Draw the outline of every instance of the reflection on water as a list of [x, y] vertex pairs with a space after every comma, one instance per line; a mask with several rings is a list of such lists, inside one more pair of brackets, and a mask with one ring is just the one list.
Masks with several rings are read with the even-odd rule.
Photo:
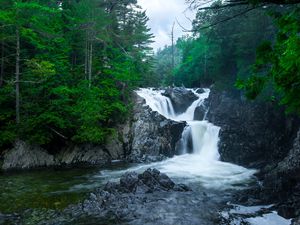
[[[61, 209], [70, 204], [83, 200], [87, 193], [102, 185], [104, 179], [100, 176], [96, 176], [102, 172], [97, 168], [74, 168], [72, 169], [48, 169], [20, 172], [0, 174], [0, 212], [5, 213], [20, 212], [26, 209], [33, 208]], [[125, 168], [121, 163], [113, 166], [109, 169], [121, 168]], [[75, 187], [82, 187], [80, 188], [73, 188]]]

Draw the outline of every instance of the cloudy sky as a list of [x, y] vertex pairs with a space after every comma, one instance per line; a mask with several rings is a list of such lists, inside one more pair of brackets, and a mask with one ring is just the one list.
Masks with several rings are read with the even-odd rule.
[[[195, 13], [187, 9], [187, 5], [185, 4], [185, 0], [138, 0], [139, 5], [145, 10], [150, 20], [148, 24], [152, 31], [155, 36], [154, 42], [152, 45], [155, 50], [171, 44], [171, 32], [173, 23], [177, 20], [184, 28], [189, 29], [191, 28], [191, 21], [194, 17]], [[179, 37], [187, 33], [182, 31], [182, 28], [176, 23], [174, 28], [175, 40]], [[185, 18], [188, 17], [189, 19]]]

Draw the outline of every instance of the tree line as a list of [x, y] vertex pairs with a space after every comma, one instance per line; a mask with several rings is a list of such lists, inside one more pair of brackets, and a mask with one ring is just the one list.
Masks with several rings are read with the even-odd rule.
[[191, 5], [198, 9], [191, 31], [192, 35], [187, 35], [180, 38], [175, 45], [179, 53], [179, 61], [173, 69], [168, 61], [171, 56], [168, 46], [157, 53], [155, 57], [158, 62], [158, 72], [168, 70], [164, 79], [166, 85], [182, 85], [189, 87], [209, 86], [213, 84], [216, 88], [235, 91], [241, 89], [249, 99], [261, 98], [265, 100], [275, 101], [286, 106], [288, 112], [295, 112], [300, 114], [300, 48], [300, 5], [298, 1], [278, 1], [276, 5], [271, 1], [237, 1], [233, 0], [224, 2], [218, 1], [207, 7], [203, 7], [203, 2], [196, 0], [187, 0]]
[[149, 82], [153, 62], [152, 57], [152, 49], [148, 46], [152, 41], [152, 35], [146, 24], [148, 19], [145, 13], [140, 7], [135, 0], [33, 0], [26, 1], [19, 0], [1, 0], [0, 9], [0, 47], [1, 51], [0, 92], [0, 148], [10, 146], [17, 138], [37, 144], [46, 145], [62, 141], [71, 141], [79, 143], [103, 143], [109, 135], [114, 134], [114, 127], [128, 116], [130, 106], [130, 91], [139, 85]]

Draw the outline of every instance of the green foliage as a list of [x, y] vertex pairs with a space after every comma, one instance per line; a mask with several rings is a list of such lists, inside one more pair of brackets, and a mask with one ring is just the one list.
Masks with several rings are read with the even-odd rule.
[[[300, 39], [299, 35], [300, 29], [300, 16], [299, 18], [300, 11], [299, 7], [290, 12], [288, 12], [281, 14], [273, 14], [274, 17], [279, 30], [276, 41], [273, 45], [270, 42], [264, 43], [258, 48], [256, 61], [252, 71], [253, 73], [247, 81], [239, 82], [242, 85], [238, 85], [239, 88], [245, 90], [247, 96], [251, 97], [255, 97], [262, 93], [265, 87], [259, 82], [249, 82], [259, 76], [263, 83], [272, 83], [272, 95], [275, 95], [282, 105], [287, 105], [287, 112], [295, 112], [300, 114], [300, 101], [299, 97], [300, 89]], [[252, 96], [253, 91], [256, 94]]]
[[[2, 72], [0, 79], [5, 82], [0, 84], [0, 147], [11, 144], [17, 138], [39, 144], [48, 144], [57, 140], [72, 141], [79, 143], [103, 143], [109, 135], [114, 134], [114, 127], [125, 119], [130, 109], [129, 98], [130, 91], [139, 85], [150, 77], [153, 59], [150, 46], [152, 35], [146, 24], [148, 19], [145, 13], [141, 11], [135, 0], [124, 0], [118, 1], [112, 5], [110, 1], [98, 0], [80, 0], [60, 1], [52, 0], [48, 1], [38, 0], [23, 1], [19, 0], [2, 0], [0, 6], [0, 47], [3, 53], [1, 63]], [[15, 118], [15, 98], [16, 30], [20, 30], [20, 46], [21, 60], [19, 65], [21, 70], [20, 81], [21, 123], [16, 125]]]
[[[244, 78], [248, 75], [255, 61], [256, 49], [263, 40], [272, 40], [275, 35], [276, 29], [272, 24], [271, 19], [266, 15], [267, 9], [257, 9], [239, 17], [228, 19], [244, 11], [247, 7], [241, 6], [211, 10], [198, 11], [193, 22], [193, 28], [194, 32], [193, 36], [182, 38], [176, 43], [181, 55], [181, 63], [174, 72], [175, 82], [176, 85], [184, 85], [190, 87], [208, 86], [213, 84], [220, 89], [234, 89], [234, 84], [237, 77]], [[216, 2], [215, 5], [220, 5], [222, 2]], [[201, 29], [208, 26], [208, 29]], [[227, 22], [220, 23], [224, 20]]]
[[172, 51], [172, 46], [166, 46], [162, 49], [159, 49], [157, 53], [155, 55], [155, 61], [154, 70], [153, 68], [154, 73], [153, 75], [155, 78], [156, 82], [152, 85], [151, 86], [167, 85], [171, 85], [175, 82], [174, 77], [174, 70], [180, 63], [181, 59], [180, 49], [176, 46], [174, 46], [174, 66], [175, 68], [173, 68], [172, 61], [172, 56], [173, 58]]

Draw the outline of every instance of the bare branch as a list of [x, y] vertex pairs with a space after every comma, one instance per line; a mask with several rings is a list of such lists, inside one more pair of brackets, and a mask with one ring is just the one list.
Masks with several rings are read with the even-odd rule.
[[211, 24], [207, 26], [201, 27], [200, 26], [199, 30], [205, 29], [218, 25], [218, 24], [226, 22], [233, 19], [237, 17], [245, 14], [249, 12], [250, 11], [254, 10], [255, 9], [259, 7], [253, 7], [248, 9], [247, 9], [239, 13], [232, 16], [216, 22], [216, 23]]
[[49, 127], [51, 131], [58, 135], [59, 136], [66, 140], [68, 140], [68, 138], [54, 129], [50, 127]]

